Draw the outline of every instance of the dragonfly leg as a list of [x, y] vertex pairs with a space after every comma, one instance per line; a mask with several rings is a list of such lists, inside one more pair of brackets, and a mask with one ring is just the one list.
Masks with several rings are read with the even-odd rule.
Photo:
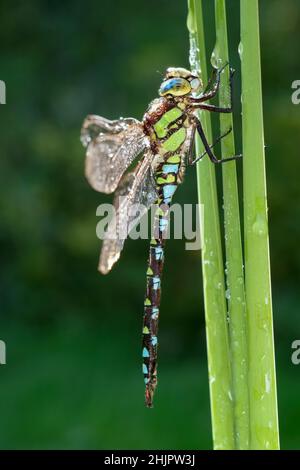
[[206, 86], [206, 87], [203, 92], [203, 96], [207, 94], [211, 87], [213, 83], [216, 79], [216, 74], [217, 76], [218, 69], [217, 69], [213, 67], [212, 73], [210, 78]]
[[212, 111], [221, 112], [232, 112], [233, 106], [232, 107], [233, 85], [233, 76], [235, 72], [234, 69], [230, 69], [229, 83], [230, 95], [230, 106], [226, 107], [219, 107], [212, 105], [207, 105], [202, 103], [212, 98], [216, 95], [219, 90], [220, 82], [220, 76], [222, 71], [228, 64], [227, 62], [221, 69], [217, 71], [217, 78], [214, 86], [212, 90], [198, 98], [190, 98], [191, 106], [194, 109], [204, 109]]
[[[191, 143], [188, 153], [188, 161], [190, 165], [192, 165], [196, 163], [199, 160], [204, 157], [207, 153], [206, 150], [200, 157], [199, 159], [198, 156], [195, 160], [193, 157], [193, 149], [195, 136], [196, 126], [194, 126], [193, 129], [193, 131]], [[211, 149], [225, 137], [232, 131], [232, 127], [230, 127], [230, 128], [218, 137], [213, 143], [209, 145]]]
[[232, 113], [233, 109], [232, 110], [232, 106], [228, 107], [220, 107], [213, 105], [207, 104], [203, 104], [201, 105], [197, 105], [193, 107], [196, 108], [201, 109], [213, 112], [224, 113]]
[[[231, 157], [220, 159], [217, 158], [214, 154], [211, 149], [212, 147], [208, 142], [205, 135], [203, 128], [200, 121], [195, 117], [196, 128], [199, 135], [203, 143], [205, 150], [205, 152], [195, 159], [192, 163], [193, 165], [197, 162], [207, 154], [210, 159], [213, 163], [222, 163], [230, 161], [235, 160], [242, 157], [242, 155], [236, 155]], [[230, 131], [230, 130], [222, 136], [225, 137]]]

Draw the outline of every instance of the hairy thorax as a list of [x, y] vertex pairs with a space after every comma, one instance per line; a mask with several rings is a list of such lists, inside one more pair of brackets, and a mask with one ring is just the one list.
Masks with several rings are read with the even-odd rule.
[[143, 118], [144, 131], [149, 138], [151, 149], [154, 155], [154, 168], [158, 176], [158, 184], [169, 183], [178, 184], [182, 182], [185, 168], [185, 157], [190, 145], [190, 125], [188, 116], [185, 112], [186, 104], [184, 101], [171, 100], [161, 97], [151, 102], [148, 109]]
[[187, 134], [187, 127], [189, 127], [189, 122], [185, 110], [186, 105], [184, 101], [169, 100], [165, 98], [157, 98], [151, 102], [148, 109], [143, 118], [144, 131], [150, 140], [151, 149], [154, 154], [160, 153], [161, 155], [172, 152], [179, 151], [186, 140]]

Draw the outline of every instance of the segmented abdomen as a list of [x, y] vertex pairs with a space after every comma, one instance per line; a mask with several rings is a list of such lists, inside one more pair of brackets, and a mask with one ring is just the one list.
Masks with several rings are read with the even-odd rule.
[[164, 260], [164, 250], [169, 218], [169, 211], [172, 197], [178, 185], [181, 181], [181, 175], [184, 167], [183, 152], [187, 131], [180, 119], [183, 114], [179, 108], [173, 108], [160, 117], [158, 121], [149, 129], [152, 139], [153, 146], [160, 157], [160, 161], [155, 171], [155, 178], [158, 197], [157, 206], [154, 219], [153, 234], [150, 245], [147, 273], [147, 283], [144, 307], [143, 336], [143, 373], [146, 386], [145, 398], [147, 407], [152, 407], [153, 401], [153, 396], [157, 383], [157, 373], [158, 323], [161, 292], [161, 278]]

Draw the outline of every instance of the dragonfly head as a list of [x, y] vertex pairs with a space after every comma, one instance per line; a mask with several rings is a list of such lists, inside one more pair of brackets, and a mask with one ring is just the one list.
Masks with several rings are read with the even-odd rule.
[[161, 85], [159, 91], [160, 96], [165, 96], [178, 97], [183, 96], [201, 91], [202, 87], [202, 83], [199, 77], [188, 70], [183, 68], [177, 68], [171, 67], [167, 69], [166, 74], [164, 80]]

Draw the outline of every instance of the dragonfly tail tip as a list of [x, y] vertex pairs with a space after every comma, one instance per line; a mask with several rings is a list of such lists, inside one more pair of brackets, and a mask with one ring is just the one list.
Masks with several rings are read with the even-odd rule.
[[156, 383], [149, 383], [146, 385], [145, 394], [145, 403], [147, 408], [153, 408], [153, 399], [156, 386]]

